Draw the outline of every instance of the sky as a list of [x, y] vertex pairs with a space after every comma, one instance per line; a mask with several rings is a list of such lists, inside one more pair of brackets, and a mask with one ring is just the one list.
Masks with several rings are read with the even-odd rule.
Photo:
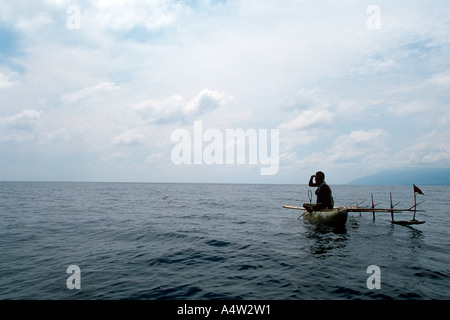
[[[110, 1], [60, 0], [0, 0], [0, 181], [83, 181], [241, 183], [307, 183], [311, 174], [321, 169], [329, 184], [343, 184], [360, 177], [391, 169], [450, 167], [450, 2], [446, 0], [427, 1], [333, 0], [314, 1], [300, 0], [221, 1], [123, 0]], [[264, 164], [260, 153], [256, 162], [174, 162], [174, 150], [190, 151], [192, 155], [214, 149], [214, 157], [242, 144], [248, 156], [253, 149], [250, 140], [227, 140], [226, 131], [239, 129], [257, 134], [257, 151], [263, 146], [262, 133], [279, 132], [266, 140], [274, 160], [278, 159], [277, 168], [267, 175], [261, 174]], [[192, 141], [180, 138], [179, 132], [191, 135]], [[215, 139], [207, 140], [205, 132], [213, 133]]]

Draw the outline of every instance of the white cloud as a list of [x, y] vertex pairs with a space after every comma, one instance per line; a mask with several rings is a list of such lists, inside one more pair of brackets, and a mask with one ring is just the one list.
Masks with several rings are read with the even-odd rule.
[[167, 99], [159, 101], [148, 100], [138, 104], [135, 109], [138, 114], [143, 120], [148, 121], [154, 123], [160, 123], [173, 122], [178, 120], [182, 116], [185, 103], [185, 99], [179, 95], [175, 95]]
[[102, 96], [114, 91], [118, 90], [119, 88], [114, 82], [110, 82], [102, 82], [92, 87], [88, 87], [73, 93], [64, 94], [61, 98], [61, 101], [64, 103], [72, 104], [84, 99], [91, 98], [97, 99]]
[[132, 147], [141, 145], [143, 143], [145, 136], [141, 131], [136, 129], [137, 130], [131, 130], [123, 133], [115, 138], [113, 141], [114, 146], [119, 146]]
[[74, 5], [80, 8], [82, 27], [99, 29], [103, 32], [114, 31], [127, 31], [141, 27], [150, 30], [155, 30], [169, 26], [175, 23], [180, 16], [189, 14], [190, 8], [179, 1], [165, 0], [117, 0], [113, 1], [101, 0], [92, 2], [83, 0], [75, 2], [68, 0], [35, 0], [31, 3], [28, 1], [14, 1], [14, 3], [3, 2], [0, 11], [0, 18], [5, 21], [24, 32], [35, 33], [45, 27], [56, 25], [61, 22], [65, 22], [68, 17], [67, 8], [72, 5]]
[[194, 116], [203, 114], [214, 110], [218, 108], [226, 103], [232, 99], [232, 97], [226, 94], [216, 91], [209, 90], [205, 89], [200, 92], [197, 96], [186, 104], [184, 110], [183, 110], [186, 115], [192, 115]]
[[14, 86], [18, 84], [18, 79], [17, 81], [18, 75], [18, 73], [17, 72], [13, 72], [3, 73], [0, 72], [0, 90], [9, 88]]
[[333, 115], [330, 111], [325, 111], [305, 110], [298, 116], [294, 119], [280, 125], [280, 129], [295, 130], [304, 130], [309, 128], [318, 127], [323, 127], [329, 125], [333, 123]]
[[154, 153], [156, 154], [152, 154], [146, 157], [145, 162], [146, 163], [160, 163], [162, 158], [164, 158], [164, 154], [160, 153]]
[[0, 126], [5, 129], [20, 130], [29, 130], [35, 127], [36, 123], [41, 117], [42, 112], [35, 110], [29, 109], [13, 115], [0, 118]]
[[346, 161], [350, 161], [354, 163], [358, 162], [361, 158], [369, 159], [375, 154], [379, 154], [385, 152], [385, 141], [382, 139], [388, 136], [387, 132], [382, 129], [374, 129], [370, 130], [362, 130], [354, 131], [347, 135], [342, 135], [335, 140], [334, 145], [331, 149], [328, 159], [333, 162]]
[[439, 73], [441, 74], [436, 74], [431, 77], [431, 78], [427, 80], [427, 84], [428, 83], [439, 86], [445, 88], [449, 89], [450, 87], [450, 74], [446, 73]]
[[0, 118], [0, 134], [1, 132], [0, 140], [8, 141], [12, 140], [17, 141], [22, 141], [35, 138], [35, 132], [40, 122], [42, 112], [36, 110], [28, 109], [13, 115]]
[[450, 131], [446, 130], [437, 131], [433, 130], [417, 140], [413, 139], [407, 144], [395, 152], [394, 156], [392, 158], [393, 164], [398, 167], [414, 165], [414, 166], [423, 165], [440, 167], [441, 165], [450, 163]]
[[232, 97], [222, 92], [212, 90], [204, 89], [197, 96], [190, 100], [187, 99], [180, 95], [175, 95], [165, 100], [156, 101], [148, 100], [138, 104], [136, 108], [137, 113], [141, 116], [143, 120], [153, 123], [170, 123], [179, 121], [184, 122], [188, 120], [191, 121], [197, 116], [208, 113], [224, 105], [229, 101], [232, 100]]
[[107, 163], [114, 163], [129, 159], [129, 155], [123, 152], [113, 152], [115, 153], [107, 154], [103, 154], [99, 157], [96, 159], [99, 160], [100, 162]]
[[183, 2], [163, 0], [155, 0], [151, 1], [137, 0], [133, 1], [123, 0], [110, 1], [106, 0], [95, 1], [87, 13], [87, 17], [94, 23], [102, 28], [117, 31], [128, 31], [138, 27], [142, 27], [150, 30], [154, 30], [166, 27], [176, 22], [179, 16], [190, 12], [189, 7], [185, 6]]
[[51, 24], [53, 20], [50, 13], [49, 8], [38, 1], [34, 1], [32, 4], [26, 1], [16, 1], [13, 3], [6, 1], [4, 1], [0, 10], [0, 19], [20, 30], [24, 32], [33, 32], [42, 27]]
[[374, 129], [370, 130], [362, 130], [354, 131], [347, 135], [343, 135], [337, 138], [335, 143], [338, 148], [345, 147], [349, 147], [357, 145], [371, 141], [374, 141], [386, 134], [385, 130], [381, 129]]
[[65, 143], [70, 142], [71, 137], [69, 133], [65, 128], [61, 128], [54, 131], [47, 132], [43, 132], [39, 140], [43, 143]]
[[429, 101], [419, 100], [411, 100], [411, 101], [393, 103], [392, 102], [387, 111], [397, 116], [406, 116], [419, 113], [428, 112], [432, 111], [433, 107], [435, 106], [431, 106]]

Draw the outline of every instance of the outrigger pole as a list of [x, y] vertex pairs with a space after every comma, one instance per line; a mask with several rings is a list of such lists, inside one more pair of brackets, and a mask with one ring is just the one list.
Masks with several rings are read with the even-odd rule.
[[[392, 193], [390, 193], [390, 208], [375, 208], [379, 203], [375, 204], [374, 201], [373, 192], [371, 195], [371, 201], [372, 203], [370, 208], [364, 208], [359, 206], [359, 204], [355, 207], [350, 206], [348, 207], [343, 207], [349, 212], [359, 212], [361, 215], [361, 212], [372, 212], [373, 216], [373, 220], [375, 220], [375, 213], [380, 212], [391, 213], [391, 221], [392, 223], [406, 226], [416, 224], [422, 224], [426, 221], [417, 221], [415, 218], [416, 212], [424, 212], [416, 207], [424, 201], [417, 202], [417, 193], [422, 194], [424, 193], [417, 187], [414, 185], [414, 205], [408, 208], [403, 208], [401, 209], [396, 207], [400, 202], [393, 204]], [[403, 212], [409, 212], [413, 211], [413, 219], [409, 221], [395, 221], [394, 213]]]
[[[371, 200], [372, 204], [371, 209], [375, 209], [375, 205], [376, 206], [380, 203], [374, 204], [373, 192], [371, 195]], [[375, 213], [376, 211], [374, 210], [372, 211], [373, 215], [373, 220], [375, 220]]]
[[[373, 194], [372, 192], [371, 197], [372, 204], [371, 208], [373, 209], [375, 208]], [[373, 213], [373, 219], [375, 222], [375, 211], [371, 212]]]
[[394, 205], [393, 206], [392, 193], [390, 193], [390, 208], [389, 212], [391, 213], [391, 221], [394, 222], [394, 211], [399, 212], [403, 211], [407, 211], [410, 209], [401, 209], [403, 210], [393, 209], [401, 202], [398, 202]]

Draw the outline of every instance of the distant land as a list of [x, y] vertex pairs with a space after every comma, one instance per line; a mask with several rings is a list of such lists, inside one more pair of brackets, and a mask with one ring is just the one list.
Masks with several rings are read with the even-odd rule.
[[407, 185], [411, 184], [422, 185], [441, 185], [450, 186], [450, 168], [424, 168], [420, 169], [387, 170], [371, 175], [356, 179], [348, 183], [350, 185]]

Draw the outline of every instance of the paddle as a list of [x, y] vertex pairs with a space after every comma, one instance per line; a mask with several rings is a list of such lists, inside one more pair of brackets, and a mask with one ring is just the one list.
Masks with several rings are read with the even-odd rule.
[[307, 212], [308, 212], [306, 208], [302, 207], [298, 207], [286, 205], [282, 205], [283, 208], [291, 209], [300, 210], [304, 210], [304, 213], [299, 216], [298, 219], [299, 219]]
[[303, 217], [306, 212], [307, 212], [309, 211], [305, 210], [304, 213], [297, 218], [298, 220]]

